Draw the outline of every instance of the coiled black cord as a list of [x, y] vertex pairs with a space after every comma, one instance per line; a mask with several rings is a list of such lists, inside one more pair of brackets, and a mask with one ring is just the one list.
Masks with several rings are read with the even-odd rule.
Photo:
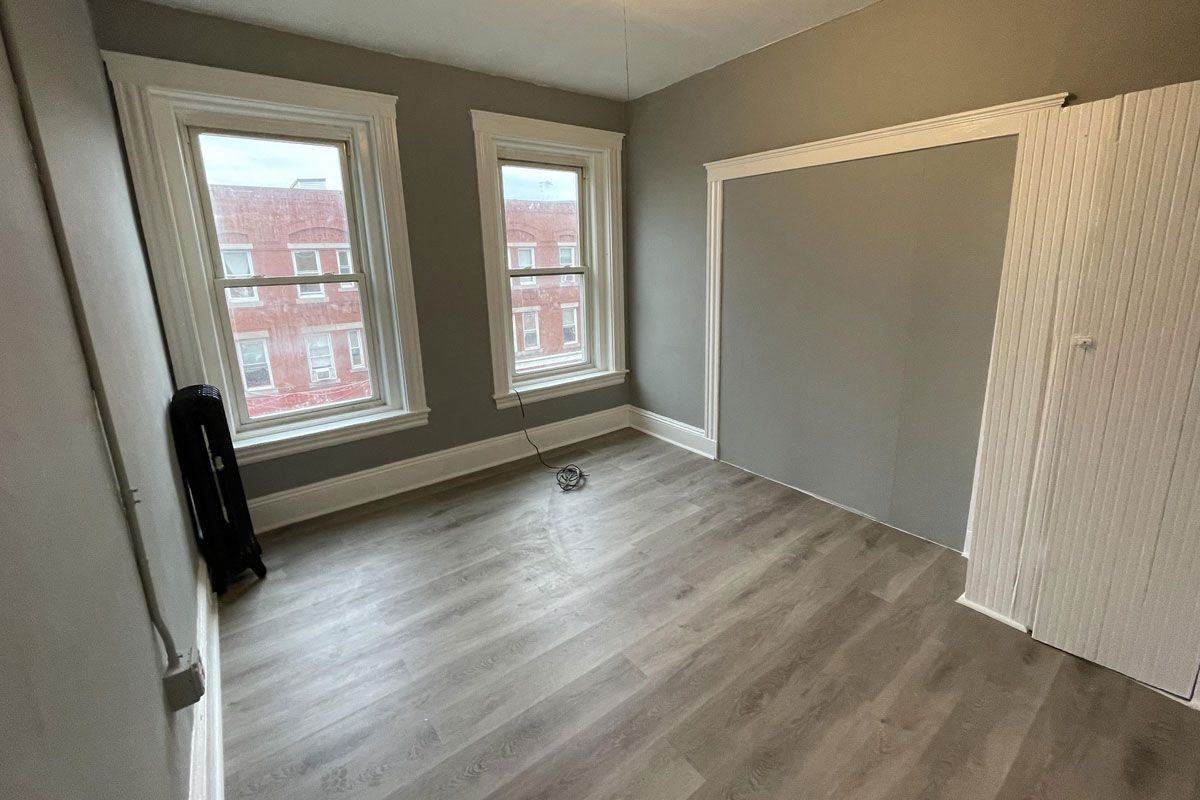
[[524, 423], [526, 414], [520, 393], [514, 390], [517, 397], [523, 422], [523, 431], [526, 439], [534, 449], [541, 464], [546, 468], [556, 472], [556, 481], [560, 489], [564, 492], [573, 491], [583, 486], [586, 481], [587, 475], [578, 465], [571, 463], [561, 467], [556, 467], [546, 462], [540, 450], [530, 437], [528, 430]]

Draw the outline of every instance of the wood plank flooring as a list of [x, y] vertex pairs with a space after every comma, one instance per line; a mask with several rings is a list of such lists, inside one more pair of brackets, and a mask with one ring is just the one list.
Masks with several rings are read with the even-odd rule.
[[227, 798], [373, 800], [672, 800], [720, 798], [1073, 798], [1200, 798], [1200, 714], [1113, 673], [1060, 652], [955, 604], [964, 582], [961, 556], [762, 479], [625, 430], [554, 455], [578, 461], [590, 475], [586, 489], [563, 495], [548, 472], [526, 463], [334, 515], [265, 538], [268, 580], [239, 585], [222, 604], [221, 621]]

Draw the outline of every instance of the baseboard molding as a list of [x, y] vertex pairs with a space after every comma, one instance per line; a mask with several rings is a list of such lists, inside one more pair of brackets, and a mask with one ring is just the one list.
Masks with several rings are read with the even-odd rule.
[[994, 611], [966, 598], [964, 594], [959, 597], [956, 602], [962, 605], [986, 616], [1025, 633], [1029, 633], [1028, 628], [1024, 625], [1011, 618]]
[[702, 428], [683, 423], [656, 413], [629, 406], [629, 425], [635, 429], [711, 459], [717, 459], [717, 441], [706, 437]]
[[217, 601], [209, 583], [206, 569], [201, 562], [197, 579], [197, 606], [196, 645], [201, 651], [202, 661], [206, 670], [205, 695], [194, 708], [188, 800], [224, 800], [224, 785], [221, 676]]
[[[533, 451], [520, 431], [420, 456], [249, 500], [250, 511], [256, 532], [266, 531], [531, 456]], [[630, 426], [629, 406], [621, 406], [529, 429], [530, 436], [542, 450], [557, 448]]]

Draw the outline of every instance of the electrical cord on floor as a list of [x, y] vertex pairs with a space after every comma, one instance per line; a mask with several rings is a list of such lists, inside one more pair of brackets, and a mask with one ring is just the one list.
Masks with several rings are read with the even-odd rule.
[[525, 437], [529, 443], [533, 447], [542, 466], [556, 472], [556, 480], [559, 487], [563, 492], [573, 491], [583, 486], [586, 481], [587, 476], [578, 465], [571, 463], [561, 467], [556, 467], [546, 462], [540, 450], [530, 437], [528, 430], [525, 424], [526, 413], [520, 393], [514, 390], [517, 397], [523, 422], [522, 426]]

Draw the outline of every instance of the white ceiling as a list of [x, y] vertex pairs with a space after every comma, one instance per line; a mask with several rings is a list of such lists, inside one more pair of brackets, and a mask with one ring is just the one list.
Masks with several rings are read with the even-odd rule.
[[611, 98], [638, 97], [756, 49], [871, 4], [874, 0], [627, 0], [630, 80], [627, 93], [622, 0], [265, 0], [153, 0], [163, 4], [369, 48]]

